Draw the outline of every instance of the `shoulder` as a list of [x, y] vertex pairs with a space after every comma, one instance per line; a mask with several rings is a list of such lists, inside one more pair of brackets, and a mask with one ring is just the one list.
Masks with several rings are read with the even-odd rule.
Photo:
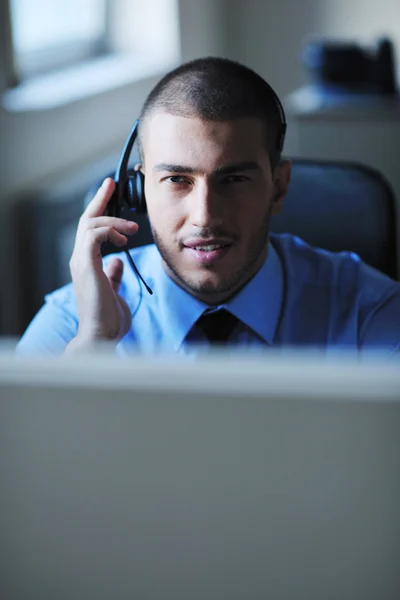
[[[53, 354], [62, 353], [67, 345], [76, 334], [78, 326], [78, 313], [74, 287], [72, 283], [69, 283], [46, 295], [44, 304], [27, 328], [18, 345], [18, 354]], [[118, 258], [124, 263], [124, 271], [119, 293], [123, 297], [134, 314], [140, 306], [145, 306], [147, 299], [142, 293], [142, 288], [130, 266], [125, 252], [121, 252], [106, 256], [103, 261], [104, 267], [114, 258]], [[152, 287], [154, 277], [158, 278], [156, 272], [153, 268], [157, 263], [158, 254], [154, 246], [146, 246], [129, 251], [133, 260], [147, 283]]]
[[283, 234], [271, 236], [271, 241], [274, 245], [281, 259], [284, 274], [287, 304], [297, 313], [303, 316], [312, 314], [313, 322], [317, 322], [318, 315], [325, 314], [325, 326], [335, 334], [335, 339], [341, 339], [351, 343], [357, 342], [359, 348], [384, 347], [391, 352], [400, 351], [400, 282], [391, 279], [382, 273], [364, 263], [357, 255], [349, 252], [336, 253], [313, 247], [295, 236]]
[[358, 256], [350, 252], [341, 252], [337, 253], [328, 251], [321, 248], [313, 247], [298, 237], [290, 234], [271, 235], [271, 240], [274, 244], [288, 273], [299, 283], [319, 285], [331, 285], [337, 283], [343, 276], [350, 275], [354, 275], [357, 271], [361, 262]]
[[400, 294], [400, 283], [395, 281], [363, 262], [358, 255], [351, 252], [332, 252], [319, 248], [311, 246], [298, 237], [288, 234], [273, 234], [271, 239], [281, 259], [286, 274], [292, 282], [300, 286], [312, 286], [316, 288], [329, 289], [343, 296], [358, 296], [366, 301], [374, 302], [388, 294]]

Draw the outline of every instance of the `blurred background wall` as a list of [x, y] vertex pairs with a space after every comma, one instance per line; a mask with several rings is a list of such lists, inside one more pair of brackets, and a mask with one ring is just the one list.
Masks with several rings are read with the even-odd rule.
[[[7, 19], [18, 1], [1, 0], [2, 33], [0, 133], [0, 253], [2, 280], [0, 291], [0, 334], [17, 335], [25, 327], [31, 289], [27, 272], [34, 273], [34, 262], [39, 258], [23, 247], [30, 248], [28, 240], [50, 236], [52, 226], [47, 217], [50, 211], [44, 207], [45, 217], [37, 220], [28, 209], [21, 213], [15, 207], [43, 201], [45, 207], [53, 203], [62, 206], [72, 197], [81, 195], [94, 179], [114, 167], [123, 143], [147, 93], [164, 72], [180, 62], [204, 55], [221, 55], [238, 60], [255, 69], [270, 82], [287, 104], [289, 126], [286, 155], [300, 155], [313, 149], [315, 155], [369, 161], [365, 146], [376, 146], [371, 159], [384, 165], [393, 160], [387, 174], [400, 192], [396, 151], [400, 149], [399, 111], [388, 120], [388, 112], [382, 111], [374, 121], [374, 129], [363, 142], [363, 149], [356, 143], [347, 154], [340, 139], [332, 146], [332, 128], [315, 129], [312, 115], [301, 118], [299, 107], [290, 100], [291, 94], [309, 82], [309, 77], [302, 65], [300, 54], [305, 41], [311, 35], [347, 37], [362, 43], [372, 43], [382, 34], [392, 37], [398, 53], [400, 46], [400, 10], [398, 0], [304, 0], [117, 0], [110, 3], [119, 13], [107, 32], [113, 40], [114, 58], [96, 70], [93, 63], [68, 67], [69, 80], [61, 69], [50, 77], [43, 74], [11, 89]], [[67, 277], [67, 256], [77, 217], [73, 211], [65, 254], [56, 260], [63, 262], [61, 279]], [[372, 120], [368, 116], [356, 126], [364, 132]], [[352, 115], [345, 116], [347, 131], [353, 126]], [[388, 148], [386, 142], [388, 128], [393, 139]], [[305, 130], [311, 146], [301, 142]], [[308, 129], [302, 129], [305, 117]], [[40, 260], [46, 261], [46, 255], [41, 254]]]

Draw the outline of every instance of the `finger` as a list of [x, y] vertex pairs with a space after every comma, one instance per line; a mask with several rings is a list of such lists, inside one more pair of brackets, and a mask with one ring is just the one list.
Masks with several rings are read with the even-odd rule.
[[123, 270], [123, 264], [120, 259], [114, 258], [116, 259], [111, 260], [109, 264], [105, 267], [104, 271], [108, 278], [114, 292], [118, 293], [122, 278]]
[[111, 178], [106, 178], [89, 204], [83, 214], [88, 217], [97, 217], [103, 215], [107, 205], [115, 189], [115, 181]]
[[124, 246], [128, 241], [126, 236], [120, 233], [113, 228], [107, 227], [98, 227], [100, 228], [90, 229], [85, 232], [84, 243], [89, 246], [92, 250], [92, 256], [97, 256], [100, 250], [100, 245], [105, 242], [110, 242], [117, 246]]
[[101, 216], [92, 218], [86, 220], [85, 229], [92, 229], [102, 227], [112, 227], [119, 231], [123, 232], [129, 235], [136, 233], [139, 227], [137, 223], [125, 219], [114, 217]]

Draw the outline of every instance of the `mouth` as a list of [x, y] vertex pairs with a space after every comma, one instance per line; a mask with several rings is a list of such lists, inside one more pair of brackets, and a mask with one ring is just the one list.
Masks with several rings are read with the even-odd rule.
[[199, 239], [195, 240], [189, 240], [184, 243], [184, 249], [197, 264], [210, 265], [219, 261], [226, 256], [233, 244], [232, 240], [220, 239]]

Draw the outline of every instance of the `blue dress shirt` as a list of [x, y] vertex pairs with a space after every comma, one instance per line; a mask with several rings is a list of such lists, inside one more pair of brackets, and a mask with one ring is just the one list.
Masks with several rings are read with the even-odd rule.
[[[212, 309], [183, 290], [165, 273], [157, 247], [151, 245], [131, 250], [131, 254], [140, 272], [153, 291], [153, 295], [148, 294], [131, 270], [123, 252], [119, 255], [124, 263], [124, 274], [119, 293], [129, 305], [133, 317], [131, 329], [117, 346], [117, 352], [123, 354], [133, 349], [145, 353], [162, 351], [190, 354], [199, 346], [207, 343], [201, 330], [196, 327], [196, 322], [204, 311], [225, 307], [240, 320], [229, 338], [229, 344], [251, 347], [270, 346], [288, 347], [309, 346], [322, 349], [345, 347], [358, 350], [379, 348], [390, 354], [400, 351], [400, 283], [392, 280], [364, 263], [353, 253], [333, 253], [309, 246], [297, 237], [287, 234], [271, 234], [267, 259], [257, 273], [242, 290], [227, 302]], [[19, 343], [17, 351], [21, 354], [60, 354], [76, 335], [78, 324], [77, 308], [72, 283], [46, 296], [45, 304], [32, 321]], [[110, 257], [103, 259], [106, 264]]]

